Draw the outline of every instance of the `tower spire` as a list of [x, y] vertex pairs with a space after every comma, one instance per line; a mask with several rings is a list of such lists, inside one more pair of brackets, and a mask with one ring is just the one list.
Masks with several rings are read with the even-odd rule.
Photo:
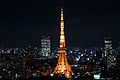
[[74, 74], [73, 73], [71, 67], [68, 63], [66, 55], [66, 49], [65, 40], [64, 27], [64, 23], [63, 10], [63, 5], [61, 8], [61, 16], [60, 29], [60, 43], [59, 56], [57, 65], [55, 69], [52, 74], [53, 76], [56, 75], [60, 74], [65, 76], [65, 77], [69, 78], [72, 77], [70, 76]]
[[65, 40], [64, 27], [64, 23], [63, 10], [63, 5], [61, 8], [61, 19], [60, 30], [61, 28], [60, 35], [60, 48], [65, 48]]

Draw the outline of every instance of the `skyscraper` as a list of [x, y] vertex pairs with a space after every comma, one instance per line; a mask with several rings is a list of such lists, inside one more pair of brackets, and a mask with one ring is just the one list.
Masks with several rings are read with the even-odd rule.
[[41, 44], [41, 50], [42, 56], [46, 56], [46, 57], [50, 55], [51, 51], [51, 45], [50, 36], [47, 37], [43, 36], [42, 35]]
[[104, 53], [103, 58], [106, 58], [107, 70], [109, 70], [111, 68], [113, 68], [111, 67], [115, 65], [115, 59], [116, 61], [115, 54], [113, 54], [112, 49], [113, 51], [112, 46], [112, 37], [110, 35], [106, 35], [108, 36], [105, 36], [104, 41]]
[[63, 12], [63, 6], [61, 9], [61, 19], [60, 30], [61, 28], [60, 35], [60, 43], [59, 56], [57, 65], [54, 71], [51, 75], [53, 76], [54, 75], [63, 75], [68, 78], [70, 78], [73, 74], [71, 67], [68, 63], [66, 55], [66, 51], [65, 38], [64, 29], [64, 25]]

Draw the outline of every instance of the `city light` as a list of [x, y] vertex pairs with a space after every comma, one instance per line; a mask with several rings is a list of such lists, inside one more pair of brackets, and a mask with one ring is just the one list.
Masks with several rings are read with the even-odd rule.
[[1, 2], [1, 6], [0, 25], [1, 29], [0, 30], [0, 38], [1, 36], [0, 43], [0, 80], [40, 80], [120, 80], [120, 41], [120, 27], [120, 23], [119, 19], [120, 19], [119, 3], [113, 0], [108, 2], [109, 1], [95, 0], [97, 1], [87, 0], [89, 1], [79, 0], [75, 1], [71, 0], [67, 1], [68, 0], [57, 0], [53, 2], [49, 0], [40, 0], [37, 2], [33, 1], [29, 1], [23, 0], [22, 2], [17, 0], [13, 1], [9, 0], [9, 2]]
[[100, 75], [99, 74], [95, 74], [94, 77], [95, 80], [100, 80]]

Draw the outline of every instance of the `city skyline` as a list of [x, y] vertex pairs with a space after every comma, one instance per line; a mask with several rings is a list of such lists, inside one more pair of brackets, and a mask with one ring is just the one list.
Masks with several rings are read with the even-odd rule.
[[[22, 0], [20, 1], [8, 1], [4, 2], [4, 1], [0, 3], [2, 8], [1, 11], [0, 20], [0, 24], [1, 28], [0, 33], [1, 38], [0, 41], [0, 45], [2, 45], [8, 47], [23, 47], [27, 45], [27, 44], [31, 44], [35, 46], [39, 46], [40, 48], [40, 42], [41, 36], [51, 36], [52, 46], [59, 46], [59, 33], [60, 27], [59, 29], [60, 23], [59, 25], [60, 19], [60, 0], [52, 1], [47, 0], [41, 1], [36, 1], [36, 2], [31, 0], [27, 1]], [[119, 35], [120, 37], [120, 31], [119, 33], [120, 28], [119, 19], [120, 18], [119, 1], [110, 1], [112, 0], [106, 1], [88, 1], [90, 0], [83, 1], [75, 0], [77, 1], [68, 0], [70, 1], [65, 0], [67, 1], [63, 1], [64, 9], [65, 25], [66, 39], [67, 43], [67, 47], [84, 47], [103, 46], [104, 36], [107, 34], [111, 34], [113, 39], [113, 44], [117, 45], [120, 40]]]

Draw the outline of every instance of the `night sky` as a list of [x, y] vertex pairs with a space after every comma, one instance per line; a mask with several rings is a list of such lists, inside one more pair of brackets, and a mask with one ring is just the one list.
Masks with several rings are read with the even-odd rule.
[[[60, 20], [60, 11], [61, 1], [59, 0], [8, 0], [3, 0], [1, 1], [0, 2], [0, 46], [2, 45], [6, 47], [24, 47], [28, 44], [32, 44], [34, 46], [40, 47], [40, 42], [41, 36], [51, 36], [52, 44], [53, 47], [58, 47], [59, 45], [59, 40]], [[118, 46], [118, 42], [120, 41], [120, 1], [118, 0], [63, 0], [64, 11], [65, 29], [66, 39], [66, 43], [68, 47], [98, 47], [103, 46], [103, 40], [105, 35], [107, 34], [111, 34], [113, 39], [113, 46]]]

